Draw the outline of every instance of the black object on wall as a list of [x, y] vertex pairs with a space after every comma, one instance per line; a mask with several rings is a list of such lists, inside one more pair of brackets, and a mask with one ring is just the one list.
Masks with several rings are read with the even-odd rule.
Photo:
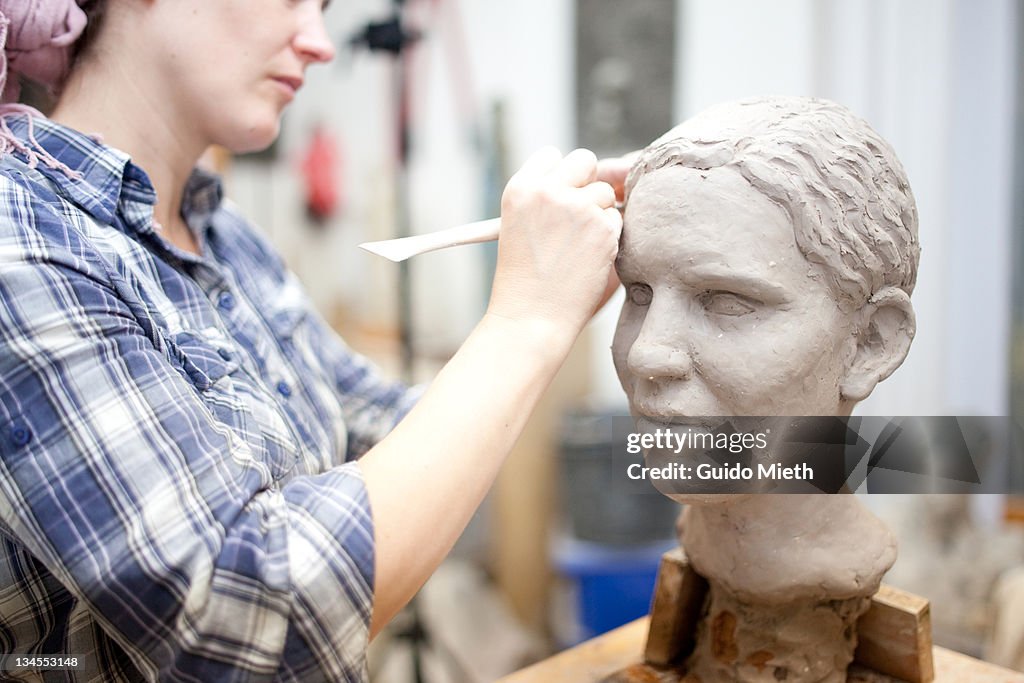
[[576, 0], [576, 115], [579, 146], [593, 150], [599, 157], [619, 155], [645, 146], [673, 126], [674, 68], [676, 49], [676, 3], [668, 0]]

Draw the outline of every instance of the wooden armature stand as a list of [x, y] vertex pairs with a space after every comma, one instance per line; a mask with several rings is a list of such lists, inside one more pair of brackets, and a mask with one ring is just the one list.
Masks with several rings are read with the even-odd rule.
[[[910, 683], [930, 683], [934, 680], [929, 603], [923, 598], [883, 585], [873, 598], [870, 608], [858, 622], [858, 644], [850, 674], [850, 681], [856, 681], [872, 672]], [[694, 647], [697, 627], [708, 588], [706, 581], [691, 568], [680, 547], [665, 554], [662, 559], [652, 605], [650, 622], [643, 662], [615, 673], [605, 679], [609, 683], [634, 683], [653, 680], [686, 683], [687, 679], [681, 666]]]

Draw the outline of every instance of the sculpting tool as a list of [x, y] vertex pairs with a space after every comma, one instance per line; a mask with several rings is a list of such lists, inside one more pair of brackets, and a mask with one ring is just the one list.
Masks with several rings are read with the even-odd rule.
[[465, 224], [425, 234], [387, 240], [362, 243], [358, 247], [395, 262], [401, 262], [415, 255], [459, 245], [492, 241], [497, 240], [500, 230], [500, 218], [493, 218]]
[[[400, 262], [419, 254], [460, 245], [487, 242], [497, 240], [500, 232], [500, 218], [493, 218], [473, 222], [429, 233], [394, 239], [362, 243], [358, 247], [395, 262]], [[616, 208], [622, 211], [624, 205], [616, 203]]]

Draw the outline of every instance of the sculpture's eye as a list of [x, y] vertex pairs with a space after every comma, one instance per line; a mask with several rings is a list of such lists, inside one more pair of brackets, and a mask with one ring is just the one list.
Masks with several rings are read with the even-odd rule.
[[627, 294], [631, 303], [638, 306], [649, 306], [653, 297], [653, 293], [650, 287], [644, 284], [630, 284], [627, 289]]
[[706, 310], [714, 314], [732, 316], [741, 316], [753, 312], [755, 308], [754, 302], [748, 298], [732, 292], [720, 291], [706, 291], [700, 295], [701, 303]]

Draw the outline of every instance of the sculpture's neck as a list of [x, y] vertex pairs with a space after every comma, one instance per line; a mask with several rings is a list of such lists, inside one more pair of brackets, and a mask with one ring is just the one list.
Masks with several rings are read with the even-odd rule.
[[890, 531], [852, 495], [778, 495], [764, 494], [713, 505], [691, 505], [684, 514], [681, 524], [681, 543], [695, 569], [710, 580], [718, 582], [741, 600], [766, 604], [783, 604], [796, 599], [825, 600], [870, 596], [876, 591], [883, 575], [896, 559], [896, 543]]

